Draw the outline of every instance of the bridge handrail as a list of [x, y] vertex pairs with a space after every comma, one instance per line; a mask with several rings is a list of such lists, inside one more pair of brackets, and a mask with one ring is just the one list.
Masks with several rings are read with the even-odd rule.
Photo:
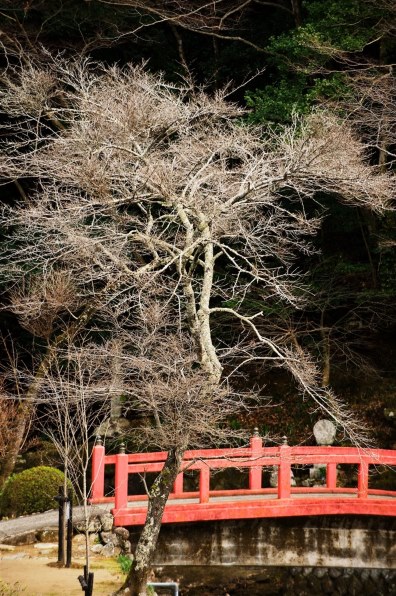
[[[173, 498], [194, 494], [199, 495], [199, 503], [208, 503], [210, 494], [210, 471], [214, 469], [245, 468], [249, 473], [249, 488], [242, 492], [254, 494], [269, 490], [262, 488], [262, 467], [276, 466], [278, 470], [278, 485], [276, 490], [278, 499], [288, 499], [294, 491], [291, 486], [291, 465], [304, 465], [321, 464], [326, 466], [326, 487], [328, 491], [338, 492], [336, 486], [338, 464], [354, 464], [358, 466], [358, 480], [355, 492], [359, 499], [367, 499], [369, 494], [382, 494], [368, 488], [369, 465], [396, 466], [396, 450], [366, 449], [354, 447], [307, 447], [283, 445], [275, 447], [264, 447], [260, 436], [251, 437], [250, 446], [243, 448], [203, 449], [186, 451], [183, 460], [183, 467], [174, 484]], [[161, 471], [167, 456], [167, 452], [158, 452], [105, 455], [104, 445], [98, 444], [93, 448], [92, 463], [92, 485], [91, 502], [105, 501], [104, 490], [104, 473], [106, 465], [115, 465], [115, 511], [126, 508], [128, 501], [128, 474], [138, 474]], [[183, 489], [183, 474], [187, 469], [200, 471], [199, 490], [195, 493], [186, 493]], [[318, 487], [306, 488], [303, 493], [316, 492]], [[229, 495], [240, 494], [240, 490], [223, 491]]]

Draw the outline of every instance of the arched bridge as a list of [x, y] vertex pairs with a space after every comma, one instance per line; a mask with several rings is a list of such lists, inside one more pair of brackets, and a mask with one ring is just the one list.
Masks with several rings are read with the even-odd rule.
[[[178, 476], [164, 512], [163, 523], [187, 522], [323, 515], [367, 515], [396, 516], [396, 490], [381, 490], [370, 487], [373, 474], [380, 467], [385, 466], [396, 476], [396, 451], [347, 447], [312, 447], [290, 446], [285, 443], [278, 447], [264, 447], [259, 435], [252, 436], [248, 448], [190, 450], [185, 453], [181, 472]], [[160, 471], [167, 456], [166, 452], [157, 452], [126, 454], [106, 455], [104, 447], [99, 440], [93, 449], [92, 462], [92, 484], [91, 503], [116, 502], [113, 511], [116, 526], [131, 526], [144, 524], [147, 510], [147, 499], [146, 495], [128, 494], [129, 475], [143, 475]], [[248, 470], [248, 487], [230, 490], [211, 490], [211, 478], [215, 471], [229, 469]], [[291, 470], [315, 464], [321, 464], [325, 477], [323, 486], [293, 487]], [[337, 480], [338, 468], [345, 464], [354, 465], [357, 470], [356, 486], [351, 488], [339, 487]], [[184, 476], [186, 471], [197, 470], [199, 475], [199, 491], [184, 491]], [[105, 497], [105, 466], [114, 466], [114, 495]], [[263, 488], [263, 469], [277, 470], [278, 479], [276, 488]]]

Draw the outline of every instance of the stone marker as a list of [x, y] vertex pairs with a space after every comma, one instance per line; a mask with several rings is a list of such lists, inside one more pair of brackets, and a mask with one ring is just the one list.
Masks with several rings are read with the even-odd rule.
[[314, 425], [313, 430], [316, 442], [320, 446], [329, 446], [333, 444], [335, 439], [336, 431], [336, 427], [334, 423], [330, 420], [325, 419], [321, 419]]
[[[321, 419], [313, 426], [313, 431], [317, 445], [322, 446], [330, 446], [334, 443], [336, 432], [336, 425], [331, 420], [325, 419]], [[310, 470], [310, 481], [308, 481], [308, 486], [316, 486], [325, 485], [326, 483], [327, 466], [324, 464], [314, 464]]]

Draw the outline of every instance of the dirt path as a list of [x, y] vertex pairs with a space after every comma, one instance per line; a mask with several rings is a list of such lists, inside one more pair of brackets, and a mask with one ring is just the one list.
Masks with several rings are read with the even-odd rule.
[[[13, 551], [0, 553], [0, 596], [12, 596], [22, 594], [26, 596], [79, 596], [83, 594], [78, 578], [82, 573], [84, 560], [73, 559], [73, 569], [56, 568], [51, 566], [56, 560], [56, 552], [44, 556], [39, 555], [33, 545], [16, 547]], [[91, 569], [94, 573], [94, 594], [98, 596], [110, 595], [121, 586], [123, 578], [118, 565], [114, 559], [107, 559], [93, 555]]]

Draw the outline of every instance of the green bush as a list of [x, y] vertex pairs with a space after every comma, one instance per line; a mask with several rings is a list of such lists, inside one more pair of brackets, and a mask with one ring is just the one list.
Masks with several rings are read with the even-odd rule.
[[63, 485], [64, 481], [64, 473], [55, 468], [44, 466], [38, 466], [23, 471], [10, 477], [5, 485], [0, 497], [0, 515], [9, 517], [46, 511], [57, 507], [57, 502], [53, 499], [59, 492], [59, 487]]
[[128, 574], [130, 570], [132, 565], [132, 561], [131, 558], [126, 555], [120, 554], [117, 560], [120, 567], [122, 573], [124, 574]]

